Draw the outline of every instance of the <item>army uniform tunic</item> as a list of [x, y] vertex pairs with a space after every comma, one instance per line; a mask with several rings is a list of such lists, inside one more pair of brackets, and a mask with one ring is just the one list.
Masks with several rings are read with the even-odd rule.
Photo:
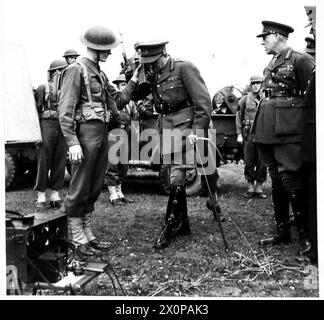
[[237, 134], [242, 134], [243, 138], [244, 156], [245, 165], [244, 172], [245, 177], [248, 182], [253, 183], [256, 181], [262, 183], [266, 180], [267, 173], [266, 168], [261, 160], [260, 154], [259, 150], [257, 146], [253, 141], [253, 135], [250, 134], [251, 130], [255, 117], [260, 99], [260, 95], [250, 92], [239, 100], [238, 107], [238, 111], [236, 115], [236, 124]]
[[53, 92], [51, 82], [47, 85], [40, 85], [36, 90], [35, 95], [36, 105], [39, 116], [43, 142], [39, 146], [37, 150], [37, 172], [36, 183], [34, 189], [37, 191], [44, 192], [48, 188], [55, 190], [60, 190], [63, 188], [65, 169], [67, 150], [67, 146], [59, 123], [58, 114], [58, 103], [56, 94]]
[[314, 60], [310, 55], [297, 52], [289, 47], [287, 47], [275, 57], [275, 60], [270, 62], [269, 66], [264, 71], [264, 75], [263, 90], [265, 94], [265, 98], [260, 103], [252, 129], [254, 136], [254, 142], [259, 144], [263, 161], [269, 168], [273, 188], [280, 189], [284, 188], [288, 194], [293, 194], [296, 190], [300, 190], [301, 184], [299, 173], [301, 166], [300, 150], [304, 115], [305, 102], [303, 96], [314, 65]]
[[[129, 100], [131, 93], [135, 86], [134, 82], [130, 81], [123, 92], [118, 92], [109, 82], [105, 74], [100, 69], [99, 65], [87, 58], [83, 57], [81, 61], [86, 68], [88, 75], [91, 97], [88, 96], [82, 69], [82, 66], [78, 62], [69, 66], [64, 72], [62, 83], [61, 94], [59, 105], [59, 119], [64, 136], [69, 147], [76, 145], [80, 145], [82, 149], [84, 157], [79, 165], [72, 165], [72, 176], [69, 190], [64, 203], [66, 213], [73, 217], [82, 217], [86, 214], [94, 211], [94, 204], [98, 197], [103, 186], [105, 173], [107, 166], [108, 138], [108, 130], [109, 112], [116, 112], [116, 107], [123, 108]], [[91, 107], [90, 97], [93, 103]]]
[[[185, 181], [185, 169], [188, 168], [186, 161], [186, 155], [192, 151], [186, 144], [186, 137], [191, 133], [196, 134], [196, 129], [204, 129], [206, 134], [211, 122], [211, 115], [212, 109], [210, 96], [205, 83], [200, 74], [199, 70], [190, 62], [174, 59], [170, 56], [161, 73], [156, 76], [153, 88], [153, 94], [154, 104], [157, 112], [161, 114], [160, 121], [160, 127], [164, 133], [166, 129], [172, 130], [177, 129], [183, 133], [183, 137], [166, 146], [166, 141], [163, 136], [162, 151], [164, 160], [167, 154], [171, 154], [171, 184], [176, 185], [184, 185]], [[213, 174], [208, 177], [213, 177], [212, 185], [216, 186], [217, 177], [216, 156], [208, 152], [209, 160], [209, 165], [214, 166]]]

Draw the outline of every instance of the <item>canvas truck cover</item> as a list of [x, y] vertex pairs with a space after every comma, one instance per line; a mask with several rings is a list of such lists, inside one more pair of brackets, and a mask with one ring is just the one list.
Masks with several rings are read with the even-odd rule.
[[4, 55], [3, 59], [4, 65], [4, 99], [1, 101], [4, 101], [4, 139], [6, 144], [36, 142], [42, 140], [39, 122], [33, 91], [26, 59], [23, 47], [15, 44], [5, 43], [4, 46]]

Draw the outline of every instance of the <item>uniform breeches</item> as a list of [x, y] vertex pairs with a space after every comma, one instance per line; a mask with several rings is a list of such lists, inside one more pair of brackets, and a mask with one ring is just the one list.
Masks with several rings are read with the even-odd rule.
[[266, 167], [263, 163], [260, 154], [259, 148], [257, 144], [253, 143], [249, 136], [248, 136], [246, 140], [244, 142], [244, 159], [245, 163], [244, 174], [247, 181], [252, 183], [255, 181], [263, 183], [266, 179], [267, 171]]
[[262, 162], [269, 168], [269, 174], [271, 178], [272, 182], [272, 188], [279, 189], [283, 187], [288, 194], [294, 194], [299, 192], [302, 188], [301, 171], [300, 148], [300, 144], [291, 144], [273, 145], [269, 145], [259, 144]]
[[94, 120], [80, 124], [77, 129], [77, 134], [83, 153], [84, 157], [79, 165], [72, 165], [72, 176], [69, 191], [65, 200], [65, 210], [68, 215], [78, 217], [82, 217], [87, 213], [94, 211], [94, 204], [99, 196], [103, 186], [105, 173], [107, 166], [108, 138], [107, 129], [107, 125], [100, 121]]
[[36, 184], [34, 188], [35, 190], [44, 192], [48, 188], [55, 190], [59, 190], [63, 188], [65, 169], [67, 151], [67, 147], [58, 119], [44, 119], [40, 121], [43, 141], [37, 151], [37, 173]]

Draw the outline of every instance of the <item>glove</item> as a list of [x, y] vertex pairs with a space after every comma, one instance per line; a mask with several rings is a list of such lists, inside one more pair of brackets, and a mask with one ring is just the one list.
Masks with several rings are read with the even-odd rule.
[[70, 149], [68, 151], [69, 155], [69, 160], [70, 160], [72, 164], [80, 164], [82, 160], [82, 158], [84, 158], [81, 146], [79, 145], [74, 145], [68, 148]]
[[191, 133], [191, 134], [188, 135], [188, 139], [190, 144], [192, 145], [193, 144], [197, 141], [197, 135]]
[[238, 134], [237, 137], [237, 142], [240, 144], [244, 143], [243, 142], [243, 138], [242, 134]]

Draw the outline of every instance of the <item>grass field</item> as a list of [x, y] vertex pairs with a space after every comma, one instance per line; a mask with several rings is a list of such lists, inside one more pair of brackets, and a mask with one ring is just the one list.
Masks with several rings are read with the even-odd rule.
[[[104, 189], [96, 204], [96, 209], [93, 216], [93, 228], [98, 238], [112, 243], [110, 250], [96, 261], [110, 262], [123, 290], [118, 285], [115, 289], [110, 278], [105, 274], [100, 275], [89, 283], [81, 294], [95, 296], [110, 296], [119, 295], [161, 297], [273, 297], [318, 297], [317, 268], [299, 259], [296, 253], [298, 249], [298, 236], [294, 226], [291, 227], [293, 238], [293, 244], [272, 247], [258, 245], [259, 240], [275, 231], [275, 226], [271, 201], [269, 180], [265, 185], [266, 199], [244, 199], [243, 194], [246, 190], [242, 164], [228, 164], [219, 168], [220, 184], [219, 201], [225, 220], [222, 225], [230, 248], [229, 252], [225, 252], [221, 235], [212, 215], [205, 206], [206, 196], [195, 196], [188, 198], [188, 205], [191, 229], [191, 235], [176, 238], [167, 249], [157, 251], [151, 247], [162, 226], [168, 197], [162, 193], [158, 183], [142, 181], [135, 183], [127, 181], [124, 187], [124, 194], [135, 200], [135, 203], [120, 207], [112, 207], [108, 202], [108, 192]], [[33, 213], [36, 194], [30, 187], [6, 192], [6, 208], [24, 213]], [[65, 186], [64, 193], [68, 192]]]

